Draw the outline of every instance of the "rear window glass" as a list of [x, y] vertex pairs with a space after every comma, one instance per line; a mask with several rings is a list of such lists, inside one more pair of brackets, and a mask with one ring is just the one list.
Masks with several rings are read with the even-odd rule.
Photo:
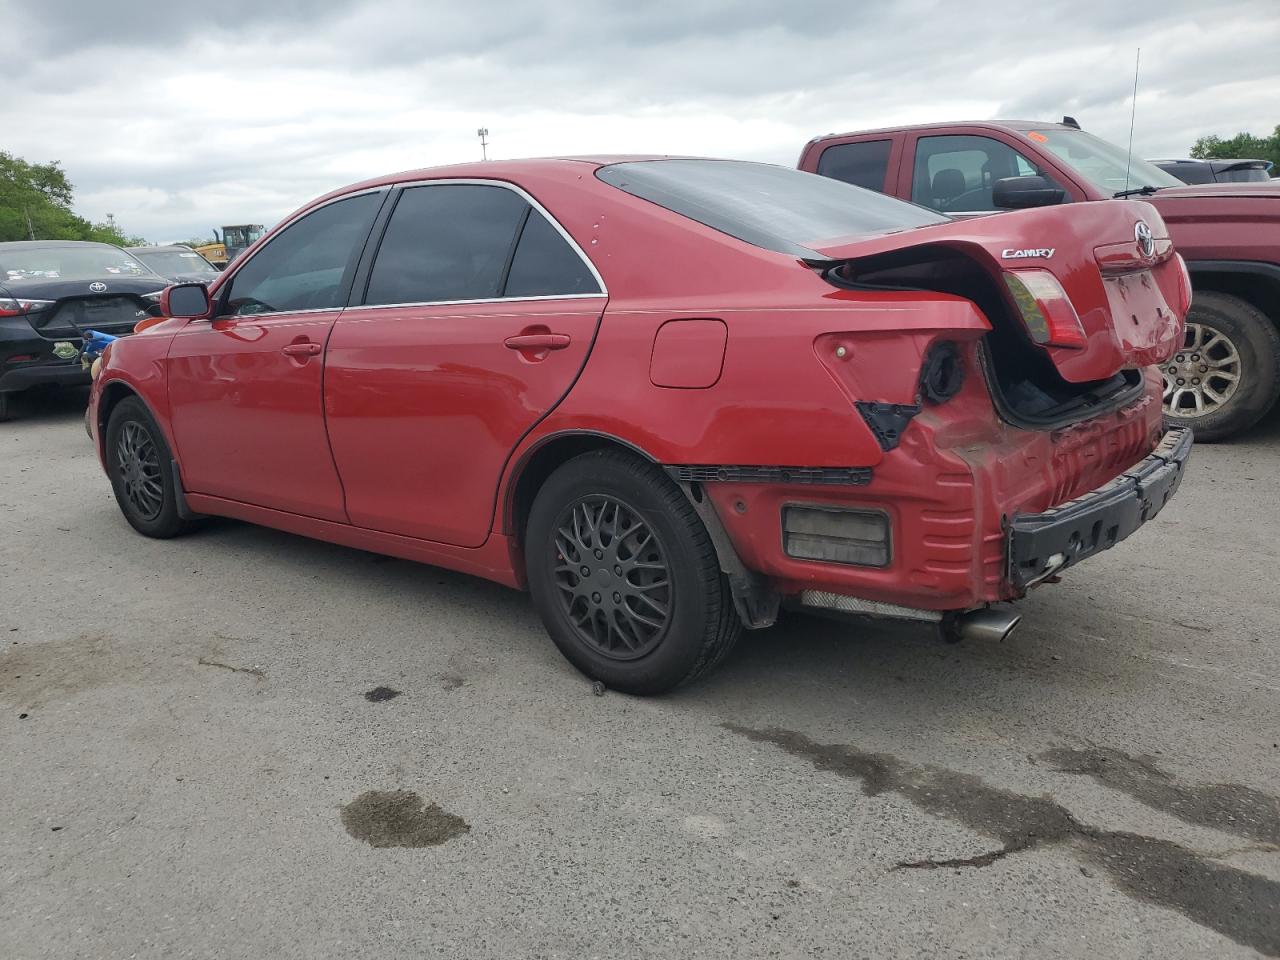
[[884, 139], [834, 145], [824, 150], [820, 156], [817, 171], [820, 175], [833, 178], [859, 187], [884, 192], [892, 141]]
[[825, 177], [778, 166], [740, 161], [675, 159], [625, 162], [601, 167], [596, 177], [624, 191], [758, 247], [803, 257], [814, 256], [812, 246], [849, 237], [885, 234], [948, 221], [946, 217], [905, 202]]

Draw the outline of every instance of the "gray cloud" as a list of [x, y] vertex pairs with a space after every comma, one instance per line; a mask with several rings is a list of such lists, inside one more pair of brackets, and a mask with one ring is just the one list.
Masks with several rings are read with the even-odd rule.
[[4, 148], [33, 160], [60, 159], [77, 185], [81, 211], [96, 218], [111, 210], [127, 229], [170, 240], [224, 222], [273, 221], [312, 196], [346, 182], [387, 171], [476, 158], [475, 127], [489, 126], [496, 156], [629, 151], [701, 153], [793, 163], [803, 142], [816, 133], [896, 123], [998, 116], [1055, 119], [1068, 112], [1113, 141], [1127, 138], [1134, 48], [1144, 48], [1135, 145], [1140, 154], [1181, 154], [1203, 133], [1267, 132], [1275, 123], [1280, 12], [1273, 0], [1229, 0], [1212, 8], [1187, 0], [1135, 8], [1092, 0], [1021, 5], [933, 2], [779, 3], [774, 0], [693, 0], [627, 4], [558, 0], [537, 4], [500, 0], [474, 5], [385, 0], [222, 0], [217, 9], [124, 0], [0, 0], [0, 22], [8, 47], [28, 54], [22, 71], [7, 70], [0, 112]]

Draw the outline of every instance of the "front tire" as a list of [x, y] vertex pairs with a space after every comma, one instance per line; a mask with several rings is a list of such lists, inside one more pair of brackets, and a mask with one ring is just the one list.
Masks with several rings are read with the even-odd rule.
[[1272, 408], [1280, 394], [1280, 332], [1269, 318], [1247, 301], [1231, 295], [1209, 292], [1196, 292], [1188, 315], [1184, 345], [1160, 366], [1164, 382], [1164, 411], [1167, 424], [1192, 427], [1197, 441], [1223, 440], [1254, 425]]
[[112, 411], [106, 430], [105, 451], [108, 472], [117, 502], [127, 521], [139, 532], [149, 537], [165, 539], [179, 535], [190, 529], [191, 523], [180, 515], [171, 466], [172, 457], [163, 433], [141, 400], [131, 397], [121, 401]]
[[531, 508], [525, 539], [527, 577], [534, 602], [551, 637], [564, 656], [585, 675], [614, 689], [635, 694], [659, 694], [696, 679], [723, 660], [740, 635], [741, 625], [707, 531], [680, 489], [657, 466], [622, 452], [601, 449], [577, 457], [558, 468], [542, 486]]

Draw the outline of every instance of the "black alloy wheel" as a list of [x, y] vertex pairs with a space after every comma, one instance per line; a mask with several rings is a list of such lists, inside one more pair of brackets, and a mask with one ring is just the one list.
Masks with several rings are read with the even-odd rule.
[[117, 502], [127, 521], [140, 533], [154, 538], [168, 538], [186, 532], [193, 524], [189, 513], [179, 509], [180, 489], [176, 486], [172, 455], [163, 433], [145, 405], [137, 397], [129, 397], [118, 403], [111, 411], [105, 431], [104, 448], [107, 470]]
[[164, 507], [164, 488], [157, 446], [146, 425], [132, 420], [124, 423], [117, 436], [115, 463], [120, 486], [138, 518], [145, 521], [153, 521]]
[[730, 653], [743, 628], [708, 532], [683, 490], [658, 465], [618, 449], [602, 448], [577, 456], [558, 467], [539, 488], [529, 512], [523, 540], [528, 586], [545, 627], [562, 654], [581, 672], [613, 689], [636, 694], [658, 694], [693, 680], [715, 668]]
[[634, 508], [614, 496], [594, 495], [580, 498], [566, 507], [558, 519], [552, 547], [555, 576], [563, 611], [582, 641], [610, 659], [629, 660], [644, 656], [660, 643], [670, 623], [672, 603], [672, 580], [660, 539]]

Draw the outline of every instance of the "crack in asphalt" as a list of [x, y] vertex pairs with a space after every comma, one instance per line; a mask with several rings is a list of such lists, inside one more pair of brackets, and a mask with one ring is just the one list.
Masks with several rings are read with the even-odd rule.
[[209, 666], [226, 670], [236, 673], [241, 673], [250, 675], [261, 681], [265, 680], [266, 676], [262, 669], [254, 667], [240, 667], [209, 659], [205, 657], [199, 657], [197, 661], [199, 665]]
[[[1079, 822], [1068, 810], [1050, 798], [1025, 796], [987, 783], [979, 777], [937, 767], [911, 764], [888, 754], [867, 752], [850, 745], [817, 743], [801, 733], [780, 728], [755, 729], [726, 722], [721, 726], [754, 742], [771, 744], [790, 754], [808, 760], [816, 769], [859, 781], [866, 797], [889, 793], [903, 797], [925, 812], [946, 818], [1001, 842], [1002, 848], [975, 857], [911, 861], [897, 864], [894, 869], [936, 869], [946, 867], [986, 867], [1014, 853], [1069, 844], [1078, 856], [1104, 871], [1119, 890], [1138, 900], [1174, 910], [1193, 921], [1267, 955], [1280, 957], [1280, 882], [1213, 860], [1210, 856], [1169, 841], [1127, 832], [1104, 830]], [[1146, 783], [1145, 775], [1122, 780], [1125, 784]], [[1158, 802], [1170, 799], [1165, 794], [1148, 791]], [[1239, 799], [1242, 795], [1230, 790], [1226, 795]]]

